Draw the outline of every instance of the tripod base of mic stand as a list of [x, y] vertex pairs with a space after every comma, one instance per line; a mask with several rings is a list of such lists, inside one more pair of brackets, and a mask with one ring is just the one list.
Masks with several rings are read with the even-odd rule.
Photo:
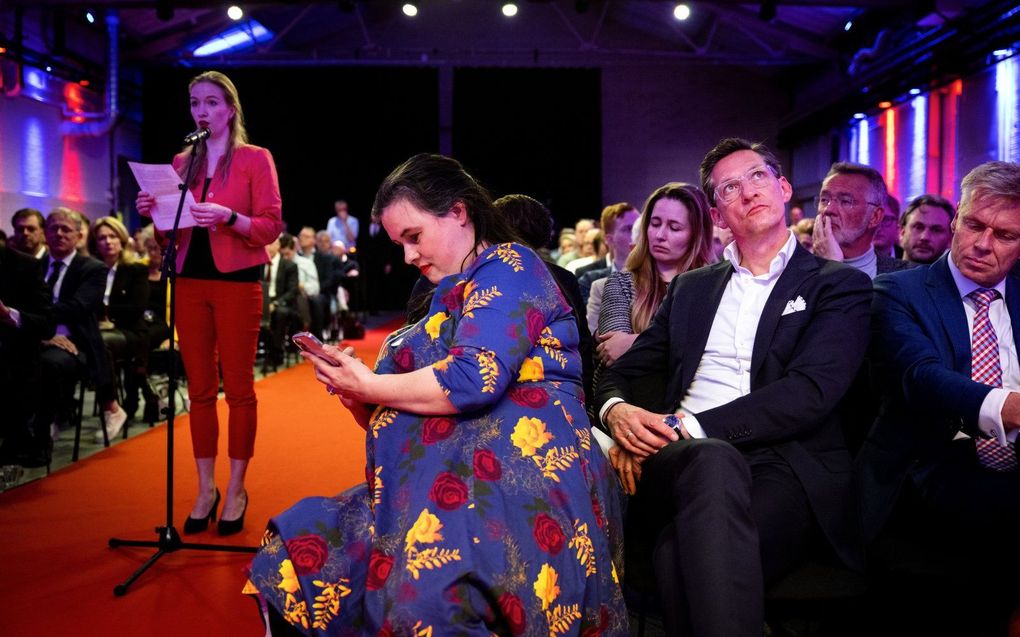
[[247, 553], [257, 553], [257, 547], [214, 544], [191, 543], [183, 542], [174, 526], [167, 527], [156, 527], [155, 531], [158, 535], [158, 541], [129, 540], [114, 538], [108, 540], [109, 547], [114, 548], [123, 546], [130, 547], [148, 547], [158, 549], [155, 553], [125, 581], [115, 586], [113, 590], [115, 596], [124, 596], [128, 591], [128, 587], [165, 554], [172, 553], [182, 549]]

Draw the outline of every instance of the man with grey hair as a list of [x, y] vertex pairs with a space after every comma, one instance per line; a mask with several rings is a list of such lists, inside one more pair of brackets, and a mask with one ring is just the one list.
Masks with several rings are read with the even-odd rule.
[[[1020, 474], [1017, 469], [1016, 444], [1020, 421], [1020, 367], [1017, 340], [1020, 330], [1020, 277], [1010, 272], [1020, 258], [1020, 164], [990, 161], [972, 170], [963, 180], [950, 251], [930, 265], [879, 277], [875, 282], [872, 352], [877, 387], [883, 392], [882, 408], [859, 456], [863, 529], [867, 538], [874, 538], [888, 521], [901, 494], [910, 492], [904, 502], [919, 501], [925, 511], [893, 519], [932, 519], [915, 537], [929, 538], [937, 549], [972, 561], [973, 571], [951, 583], [954, 599], [942, 606], [969, 609], [945, 634], [1004, 634], [1009, 611], [1020, 601], [1016, 577], [1000, 577], [1020, 567], [1020, 553], [1008, 547], [1020, 529]], [[913, 624], [911, 631], [926, 632]]]
[[876, 275], [908, 268], [910, 264], [887, 256], [875, 254], [873, 240], [882, 220], [888, 197], [886, 186], [882, 177], [876, 170], [868, 166], [847, 162], [836, 162], [823, 181], [819, 195], [816, 199], [817, 213], [813, 234], [813, 251], [817, 256], [846, 263], [864, 272], [874, 279]]

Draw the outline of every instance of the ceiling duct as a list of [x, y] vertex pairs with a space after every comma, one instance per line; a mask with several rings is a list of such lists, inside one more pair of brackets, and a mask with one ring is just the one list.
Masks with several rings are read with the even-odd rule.
[[[108, 49], [107, 76], [105, 86], [104, 113], [72, 113], [77, 117], [86, 120], [82, 122], [77, 122], [66, 119], [61, 125], [61, 133], [65, 135], [80, 135], [101, 136], [107, 134], [116, 124], [117, 118], [119, 59], [118, 45], [119, 31], [119, 15], [115, 9], [109, 9], [106, 13], [105, 20], [107, 28]], [[73, 114], [65, 112], [65, 119]]]

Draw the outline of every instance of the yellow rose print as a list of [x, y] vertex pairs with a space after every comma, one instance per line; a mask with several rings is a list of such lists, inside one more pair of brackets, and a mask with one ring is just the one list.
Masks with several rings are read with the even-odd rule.
[[511, 436], [511, 440], [521, 451], [523, 457], [535, 456], [536, 451], [554, 438], [552, 434], [546, 430], [545, 423], [536, 418], [520, 417]]
[[425, 326], [425, 330], [430, 337], [434, 340], [439, 336], [441, 324], [450, 317], [446, 313], [441, 312], [430, 317]]
[[423, 509], [417, 520], [412, 527], [407, 533], [405, 539], [405, 547], [410, 548], [416, 543], [428, 544], [442, 540], [443, 536], [440, 532], [443, 526], [439, 519], [427, 509]]
[[537, 356], [523, 360], [523, 361], [517, 382], [539, 381], [544, 380], [544, 366], [541, 358]]
[[560, 588], [558, 585], [558, 575], [554, 568], [547, 563], [542, 566], [539, 574], [534, 583], [533, 588], [536, 595], [541, 602], [543, 610], [548, 610], [560, 593]]
[[300, 585], [292, 563], [290, 559], [284, 559], [281, 563], [279, 570], [282, 580], [278, 587], [288, 593], [295, 593], [300, 589]]

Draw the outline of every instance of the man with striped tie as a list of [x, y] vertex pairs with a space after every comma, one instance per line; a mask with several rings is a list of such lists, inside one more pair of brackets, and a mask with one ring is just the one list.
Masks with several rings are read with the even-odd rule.
[[[872, 352], [877, 385], [883, 388], [882, 409], [859, 457], [865, 537], [874, 538], [893, 514], [897, 498], [906, 494], [920, 503], [921, 511], [930, 522], [918, 539], [939, 539], [941, 549], [958, 552], [970, 562], [972, 581], [954, 581], [956, 603], [973, 594], [973, 605], [964, 603], [972, 629], [987, 625], [992, 634], [1002, 634], [1011, 609], [1018, 607], [1017, 554], [1014, 543], [1020, 526], [1020, 474], [1017, 469], [1016, 445], [1020, 418], [1020, 367], [1017, 344], [1020, 333], [1020, 277], [1010, 272], [1020, 259], [1020, 164], [996, 161], [980, 165], [963, 178], [950, 253], [928, 266], [878, 277], [875, 281]], [[1007, 587], [999, 583], [1008, 572]]]

